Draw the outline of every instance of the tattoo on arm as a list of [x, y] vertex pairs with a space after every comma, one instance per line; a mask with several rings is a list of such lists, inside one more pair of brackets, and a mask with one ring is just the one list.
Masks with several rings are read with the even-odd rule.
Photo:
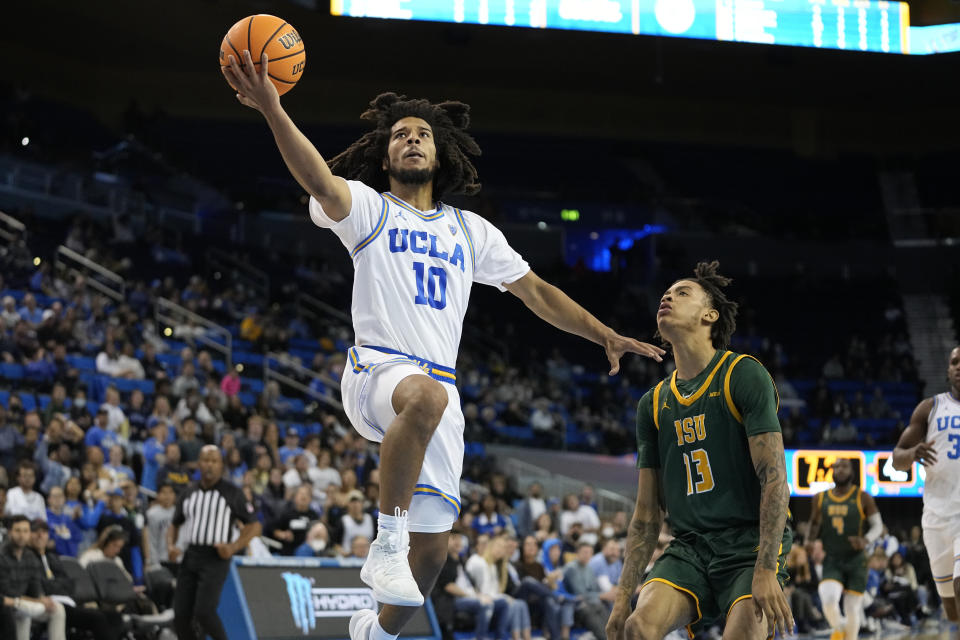
[[638, 485], [638, 498], [629, 527], [625, 550], [624, 565], [618, 585], [618, 600], [629, 602], [641, 580], [658, 542], [662, 521], [659, 497], [659, 480], [656, 469], [641, 469]]
[[776, 571], [780, 546], [787, 515], [789, 499], [789, 491], [786, 480], [785, 459], [782, 437], [779, 432], [768, 432], [749, 437], [749, 445], [751, 456], [761, 487], [761, 499], [759, 513], [759, 549], [756, 567]]

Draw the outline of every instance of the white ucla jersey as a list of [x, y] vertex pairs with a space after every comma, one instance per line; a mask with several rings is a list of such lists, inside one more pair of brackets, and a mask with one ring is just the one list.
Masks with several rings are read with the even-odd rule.
[[529, 271], [529, 265], [509, 245], [501, 232], [479, 215], [442, 204], [432, 211], [421, 212], [390, 193], [380, 193], [358, 181], [347, 181], [353, 199], [350, 214], [339, 222], [333, 222], [324, 212], [319, 202], [311, 197], [309, 208], [312, 221], [318, 226], [332, 229], [351, 254], [355, 271], [352, 300], [352, 315], [356, 345], [384, 347], [429, 360], [449, 368], [455, 367], [463, 323], [473, 282], [491, 285], [505, 291], [503, 284], [514, 282]]
[[952, 516], [960, 513], [960, 403], [947, 391], [934, 396], [933, 403], [929, 416], [926, 441], [933, 441], [933, 446], [937, 453], [937, 462], [924, 470], [926, 474], [923, 497], [924, 503], [924, 521], [941, 516]]

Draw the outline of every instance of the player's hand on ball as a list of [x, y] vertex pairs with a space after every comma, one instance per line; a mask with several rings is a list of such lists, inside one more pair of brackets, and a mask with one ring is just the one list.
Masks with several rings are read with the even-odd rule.
[[794, 622], [790, 607], [777, 578], [777, 572], [773, 570], [756, 568], [752, 583], [752, 597], [758, 622], [766, 616], [768, 637], [772, 635], [778, 629], [784, 637], [794, 629]]
[[227, 81], [238, 90], [237, 99], [243, 104], [262, 112], [279, 105], [279, 95], [275, 86], [270, 80], [268, 73], [268, 56], [265, 52], [261, 57], [258, 69], [254, 64], [249, 51], [245, 49], [242, 53], [243, 61], [238, 61], [232, 54], [228, 56], [230, 66], [222, 68]]
[[611, 331], [611, 335], [604, 341], [604, 346], [611, 368], [608, 375], [615, 375], [619, 372], [620, 366], [620, 359], [627, 353], [633, 353], [654, 359], [659, 362], [663, 360], [662, 356], [666, 353], [663, 349], [647, 343], [640, 342], [634, 339], [625, 337]]
[[918, 462], [927, 467], [931, 466], [937, 462], [936, 451], [934, 448], [934, 441], [932, 440], [928, 442], [922, 442], [913, 447], [913, 461]]

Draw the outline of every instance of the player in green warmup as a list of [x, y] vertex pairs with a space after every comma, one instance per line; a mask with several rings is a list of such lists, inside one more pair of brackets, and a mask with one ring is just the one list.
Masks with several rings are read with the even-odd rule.
[[[822, 541], [825, 554], [822, 577], [818, 587], [825, 617], [833, 629], [830, 640], [855, 640], [859, 634], [862, 611], [862, 602], [867, 580], [867, 560], [865, 548], [877, 540], [882, 532], [882, 521], [873, 498], [854, 484], [852, 461], [846, 458], [838, 458], [832, 466], [834, 488], [817, 494], [812, 509], [808, 539], [811, 543], [819, 537]], [[843, 606], [845, 619], [840, 615], [840, 594], [844, 593]], [[869, 530], [864, 531], [864, 524], [869, 522]]]
[[[722, 290], [731, 281], [718, 273], [718, 262], [697, 264], [693, 277], [676, 281], [663, 295], [657, 315], [658, 333], [673, 350], [677, 370], [642, 397], [637, 410], [638, 496], [629, 531], [618, 596], [607, 626], [608, 640], [657, 640], [685, 625], [692, 638], [694, 630], [725, 617], [725, 640], [758, 640], [793, 628], [793, 617], [781, 587], [787, 576], [784, 564], [792, 542], [792, 533], [786, 525], [789, 498], [783, 443], [777, 414], [778, 398], [772, 378], [756, 358], [726, 350], [735, 327], [737, 304], [727, 299]], [[640, 592], [636, 610], [631, 612], [630, 602], [656, 546], [661, 526], [660, 494], [675, 538], [653, 567]]]

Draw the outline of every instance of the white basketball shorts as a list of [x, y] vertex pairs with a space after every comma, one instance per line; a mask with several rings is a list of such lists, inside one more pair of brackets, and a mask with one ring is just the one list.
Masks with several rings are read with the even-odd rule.
[[942, 516], [925, 510], [923, 518], [923, 536], [929, 557], [931, 567], [938, 594], [942, 597], [954, 597], [954, 579], [960, 576], [960, 514], [952, 514], [948, 516]]
[[441, 382], [448, 395], [448, 403], [440, 422], [428, 445], [408, 513], [409, 530], [413, 532], [438, 533], [450, 530], [459, 516], [461, 504], [459, 490], [464, 450], [464, 418], [453, 371], [424, 359], [380, 347], [357, 346], [350, 349], [341, 384], [342, 397], [345, 411], [356, 431], [367, 440], [380, 443], [396, 416], [392, 402], [394, 390], [402, 380], [412, 375], [427, 375]]

